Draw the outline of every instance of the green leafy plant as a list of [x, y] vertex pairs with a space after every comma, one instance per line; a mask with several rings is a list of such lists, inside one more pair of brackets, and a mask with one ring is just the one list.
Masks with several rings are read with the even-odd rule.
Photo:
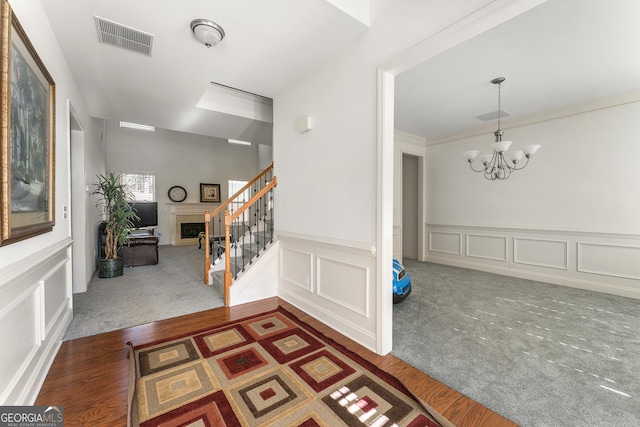
[[98, 182], [94, 184], [94, 189], [92, 194], [100, 196], [96, 206], [106, 217], [106, 223], [105, 232], [106, 236], [105, 245], [105, 255], [104, 259], [116, 259], [118, 256], [118, 251], [127, 241], [127, 237], [133, 226], [132, 220], [140, 220], [131, 204], [133, 197], [126, 187], [121, 181], [120, 176], [110, 171], [108, 174], [97, 174]]

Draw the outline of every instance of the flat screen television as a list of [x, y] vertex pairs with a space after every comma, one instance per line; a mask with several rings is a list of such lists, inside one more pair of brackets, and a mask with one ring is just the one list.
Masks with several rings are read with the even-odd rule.
[[132, 221], [135, 228], [139, 228], [152, 226], [156, 226], [158, 222], [157, 207], [157, 202], [133, 202], [132, 205], [136, 212], [136, 215], [141, 219]]

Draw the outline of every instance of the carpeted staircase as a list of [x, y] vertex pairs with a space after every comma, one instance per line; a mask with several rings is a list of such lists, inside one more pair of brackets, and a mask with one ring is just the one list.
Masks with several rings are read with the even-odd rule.
[[[231, 245], [231, 257], [230, 255], [231, 270], [234, 275], [234, 280], [239, 279], [255, 262], [259, 262], [260, 255], [270, 248], [275, 238], [271, 225], [268, 221], [265, 225], [261, 224], [257, 231], [247, 231], [243, 239], [238, 239], [235, 243]], [[210, 285], [223, 287], [224, 283], [225, 254], [222, 254], [219, 258], [214, 260], [215, 266], [210, 272]]]

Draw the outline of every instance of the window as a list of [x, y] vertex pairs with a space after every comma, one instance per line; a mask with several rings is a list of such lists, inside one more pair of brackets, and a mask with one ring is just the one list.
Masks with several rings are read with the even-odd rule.
[[[251, 198], [251, 189], [249, 188], [243, 192], [235, 201], [231, 202], [229, 208], [231, 212], [235, 212], [238, 209], [247, 201]], [[228, 180], [228, 196], [231, 197], [243, 187], [248, 184], [248, 181], [232, 180]]]
[[132, 194], [137, 202], [142, 202], [146, 201], [151, 202], [155, 201], [155, 174], [146, 174], [124, 173], [120, 177], [122, 182]]

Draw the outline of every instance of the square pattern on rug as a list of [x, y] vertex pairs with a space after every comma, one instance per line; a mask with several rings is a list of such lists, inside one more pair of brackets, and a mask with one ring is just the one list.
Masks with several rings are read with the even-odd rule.
[[130, 402], [130, 420], [133, 425], [148, 426], [252, 426], [274, 425], [310, 427], [339, 426], [390, 426], [433, 427], [438, 425], [430, 414], [396, 379], [340, 345], [325, 337], [280, 307], [271, 312], [224, 324], [211, 329], [159, 342], [132, 347], [132, 367], [135, 371], [135, 401]]

